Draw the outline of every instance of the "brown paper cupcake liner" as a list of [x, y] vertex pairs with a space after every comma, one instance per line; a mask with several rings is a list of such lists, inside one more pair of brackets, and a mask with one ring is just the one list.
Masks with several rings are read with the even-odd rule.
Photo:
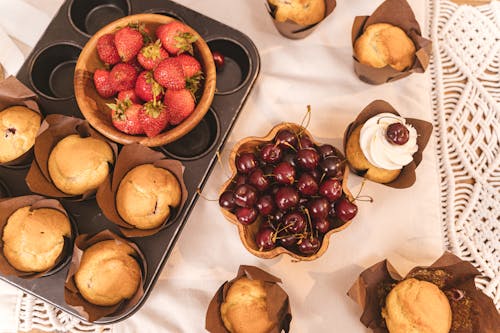
[[[144, 293], [143, 285], [145, 277], [147, 273], [147, 264], [143, 254], [136, 244], [120, 237], [109, 230], [104, 230], [95, 235], [83, 234], [76, 238], [70, 266], [64, 287], [65, 302], [71, 306], [82, 316], [91, 323], [103, 317], [110, 316], [117, 316], [128, 311], [136, 305], [140, 300]], [[113, 306], [101, 306], [95, 305], [85, 300], [80, 293], [74, 280], [74, 276], [79, 267], [84, 250], [99, 242], [113, 239], [115, 241], [129, 244], [136, 252], [137, 256], [133, 257], [138, 261], [142, 271], [141, 280], [138, 288], [135, 294], [129, 299], [121, 302]]]
[[[134, 143], [123, 147], [118, 156], [111, 182], [107, 181], [99, 189], [97, 193], [97, 202], [107, 219], [116, 224], [125, 237], [142, 237], [152, 235], [167, 227], [171, 221], [175, 220], [178, 214], [181, 210], [187, 198], [188, 193], [183, 178], [184, 167], [181, 162], [174, 160], [166, 159], [164, 154], [153, 150], [137, 143]], [[144, 164], [152, 164], [156, 167], [161, 167], [171, 172], [177, 179], [181, 187], [181, 202], [179, 207], [175, 208], [169, 218], [161, 225], [152, 229], [139, 229], [123, 220], [119, 214], [116, 205], [116, 196], [120, 183], [127, 173], [135, 167]]]
[[220, 307], [227, 295], [228, 290], [235, 281], [242, 277], [247, 277], [248, 279], [264, 281], [264, 285], [267, 295], [267, 308], [270, 321], [278, 324], [268, 333], [279, 333], [283, 332], [288, 333], [290, 328], [290, 324], [292, 317], [289, 299], [287, 294], [279, 285], [282, 281], [278, 278], [256, 267], [240, 265], [237, 276], [232, 281], [226, 281], [218, 290], [210, 302], [206, 315], [206, 330], [212, 333], [230, 333], [225, 327], [220, 314]]
[[396, 284], [403, 279], [414, 278], [434, 283], [443, 291], [449, 300], [452, 311], [452, 325], [450, 333], [496, 333], [500, 325], [500, 316], [492, 300], [479, 290], [475, 284], [475, 277], [481, 274], [470, 262], [464, 261], [449, 252], [445, 252], [435, 263], [428, 267], [416, 267], [409, 272], [407, 276], [403, 278], [387, 260], [378, 263], [362, 272], [359, 277], [348, 292], [349, 296], [364, 309], [360, 320], [365, 326], [378, 333], [389, 333], [381, 314], [387, 295]]
[[0, 180], [0, 200], [4, 198], [7, 198], [11, 196], [11, 194], [8, 187], [6, 185], [2, 180], [1, 178]]
[[[13, 76], [9, 76], [8, 78], [0, 82], [0, 112], [5, 109], [12, 106], [22, 106], [26, 107], [42, 116], [37, 101], [37, 95]], [[25, 153], [14, 160], [4, 163], [0, 163], [0, 166], [13, 167], [25, 166], [29, 164], [33, 158], [33, 147]], [[38, 136], [41, 132], [41, 129], [38, 134]]]
[[34, 148], [35, 159], [32, 163], [25, 180], [29, 188], [32, 192], [52, 197], [61, 198], [66, 198], [78, 201], [89, 199], [95, 194], [97, 190], [90, 190], [81, 195], [76, 196], [65, 193], [58, 189], [52, 181], [48, 169], [48, 159], [53, 149], [57, 144], [61, 140], [69, 135], [76, 134], [83, 138], [87, 137], [91, 137], [107, 142], [112, 149], [114, 154], [114, 159], [116, 162], [118, 149], [116, 144], [106, 138], [90, 127], [88, 122], [78, 118], [70, 117], [58, 114], [52, 114], [47, 116], [42, 125], [42, 133], [37, 137]]
[[[391, 187], [401, 189], [410, 187], [416, 182], [416, 174], [415, 170], [422, 160], [422, 154], [432, 134], [433, 127], [432, 124], [426, 121], [412, 118], [405, 118], [406, 122], [415, 128], [418, 134], [417, 142], [418, 148], [417, 152], [413, 156], [413, 161], [409, 164], [403, 167], [399, 176], [393, 182], [382, 184]], [[365, 107], [353, 122], [349, 124], [344, 134], [343, 142], [344, 152], [345, 152], [348, 139], [355, 128], [374, 116], [385, 112], [392, 113], [398, 116], [401, 116], [390, 104], [382, 100], [376, 100]], [[367, 170], [357, 170], [351, 167], [352, 171], [360, 176], [364, 176]]]
[[330, 15], [334, 10], [336, 6], [336, 0], [325, 0], [326, 9], [324, 18], [320, 21], [314, 24], [305, 26], [299, 24], [291, 20], [288, 20], [284, 22], [279, 22], [275, 19], [276, 7], [267, 1], [266, 2], [267, 11], [271, 17], [276, 28], [280, 34], [287, 38], [292, 39], [302, 39], [306, 37], [312, 33], [320, 23]]
[[[59, 201], [52, 199], [48, 199], [42, 196], [36, 195], [27, 195], [29, 196], [24, 196], [0, 200], [0, 273], [7, 275], [13, 275], [22, 278], [33, 279], [53, 274], [63, 268], [70, 260], [73, 243], [77, 230], [74, 222], [60, 203]], [[49, 208], [57, 210], [67, 216], [70, 221], [72, 232], [71, 238], [65, 238], [65, 243], [63, 248], [53, 267], [47, 270], [40, 272], [27, 272], [19, 271], [10, 264], [3, 253], [3, 248], [4, 244], [3, 239], [3, 231], [9, 217], [17, 210], [27, 206], [31, 206], [33, 210], [41, 208]]]
[[411, 38], [415, 45], [416, 49], [416, 59], [412, 67], [402, 72], [396, 70], [389, 66], [382, 68], [375, 68], [371, 66], [360, 63], [353, 54], [354, 67], [356, 75], [363, 81], [367, 83], [376, 85], [394, 81], [401, 79], [415, 73], [423, 73], [428, 67], [432, 53], [432, 43], [429, 39], [423, 38], [420, 27], [410, 6], [406, 0], [387, 0], [379, 6], [371, 16], [359, 16], [355, 18], [352, 29], [352, 40], [353, 52], [355, 42], [364, 32], [368, 26], [378, 23], [388, 23], [401, 28]]

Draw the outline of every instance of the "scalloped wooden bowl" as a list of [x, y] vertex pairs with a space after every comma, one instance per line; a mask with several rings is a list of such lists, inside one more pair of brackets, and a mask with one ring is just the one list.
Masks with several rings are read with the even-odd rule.
[[96, 69], [105, 68], [104, 64], [100, 61], [96, 49], [97, 41], [102, 35], [115, 32], [119, 27], [123, 27], [131, 23], [143, 23], [153, 33], [158, 26], [174, 21], [171, 17], [155, 14], [138, 14], [125, 17], [115, 21], [102, 28], [87, 42], [78, 59], [75, 70], [74, 81], [74, 87], [76, 100], [83, 115], [95, 129], [108, 138], [121, 144], [128, 144], [136, 142], [152, 147], [164, 145], [180, 138], [189, 132], [200, 122], [207, 112], [213, 100], [216, 84], [216, 71], [211, 52], [208, 46], [198, 33], [192, 29], [192, 33], [200, 38], [194, 44], [195, 56], [202, 66], [205, 77], [201, 96], [194, 111], [190, 116], [177, 126], [167, 130], [152, 138], [142, 135], [130, 135], [119, 131], [112, 125], [110, 112], [105, 103], [112, 103], [114, 99], [105, 99], [99, 96], [93, 84], [93, 74]]
[[[246, 226], [239, 223], [235, 215], [226, 209], [221, 208], [222, 213], [226, 219], [237, 226], [241, 240], [246, 249], [259, 258], [270, 259], [282, 254], [286, 254], [300, 261], [312, 261], [322, 256], [326, 251], [329, 245], [329, 240], [332, 235], [343, 230], [349, 226], [352, 221], [347, 221], [339, 227], [332, 229], [325, 234], [320, 248], [317, 253], [310, 256], [302, 256], [283, 247], [279, 246], [269, 251], [259, 251], [255, 241], [255, 235], [258, 231], [259, 227], [262, 222], [262, 217], [259, 216], [256, 222], [250, 225]], [[226, 181], [221, 189], [220, 194], [229, 189], [237, 173], [235, 162], [237, 155], [242, 152], [255, 151], [256, 147], [264, 143], [271, 142], [279, 131], [283, 129], [290, 129], [295, 132], [302, 131], [310, 137], [316, 145], [318, 144], [310, 133], [304, 128], [297, 124], [291, 123], [282, 123], [277, 125], [264, 137], [248, 137], [238, 142], [234, 147], [229, 157], [229, 162], [232, 173], [231, 178]], [[346, 163], [344, 174], [343, 191], [348, 199], [353, 200], [353, 196], [347, 187], [347, 178], [349, 173], [349, 169]]]

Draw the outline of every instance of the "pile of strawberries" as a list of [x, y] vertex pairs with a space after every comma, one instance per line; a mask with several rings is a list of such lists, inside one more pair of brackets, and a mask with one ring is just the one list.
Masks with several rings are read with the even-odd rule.
[[119, 29], [114, 33], [101, 36], [97, 43], [97, 54], [107, 69], [96, 69], [93, 78], [95, 87], [100, 96], [104, 98], [111, 98], [116, 96], [116, 103], [107, 104], [110, 109], [113, 125], [122, 132], [133, 135], [140, 135], [145, 134], [149, 137], [154, 137], [167, 128], [178, 125], [194, 111], [196, 105], [195, 94], [199, 87], [203, 74], [201, 65], [193, 56], [193, 43], [198, 39], [185, 24], [175, 21], [158, 27], [155, 33], [157, 40], [153, 40], [149, 31], [141, 24], [132, 24]]

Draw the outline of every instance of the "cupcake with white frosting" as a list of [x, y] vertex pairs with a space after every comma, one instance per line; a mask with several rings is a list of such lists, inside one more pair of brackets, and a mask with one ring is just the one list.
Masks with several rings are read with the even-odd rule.
[[364, 173], [365, 178], [380, 183], [389, 183], [395, 180], [400, 174], [402, 169], [413, 161], [413, 156], [419, 149], [417, 142], [418, 136], [417, 130], [411, 125], [407, 123], [405, 119], [395, 114], [386, 112], [374, 115], [365, 122], [355, 127], [348, 138], [346, 146], [346, 156], [349, 164], [355, 170]]

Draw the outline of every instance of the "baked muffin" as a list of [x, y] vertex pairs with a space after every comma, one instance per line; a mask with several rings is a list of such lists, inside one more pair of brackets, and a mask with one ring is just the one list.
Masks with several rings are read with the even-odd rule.
[[79, 267], [74, 276], [75, 283], [80, 293], [84, 299], [93, 304], [101, 306], [112, 306], [126, 299], [130, 299], [136, 292], [139, 286], [141, 279], [141, 269], [138, 263], [132, 256], [137, 253], [131, 246], [123, 242], [112, 240], [105, 240], [97, 243], [87, 248], [83, 253]]
[[181, 187], [176, 177], [169, 171], [165, 169], [157, 167], [151, 164], [144, 164], [134, 168], [127, 173], [120, 183], [116, 196], [116, 206], [119, 214], [123, 220], [139, 229], [151, 229], [159, 226], [171, 215], [171, 208], [179, 206], [181, 199]]
[[365, 178], [380, 183], [388, 183], [396, 179], [399, 175], [403, 167], [413, 161], [413, 154], [418, 150], [416, 129], [410, 125], [406, 123], [405, 119], [392, 113], [381, 113], [369, 119], [363, 124], [357, 126], [348, 138], [346, 148], [346, 157], [351, 167], [357, 171], [364, 173]]
[[307, 26], [320, 22], [325, 16], [326, 7], [324, 0], [267, 0], [270, 4], [276, 7], [274, 13], [275, 19], [279, 22], [285, 22], [286, 20], [290, 20], [300, 25]]
[[8, 262], [16, 269], [23, 272], [42, 272], [54, 267], [64, 248], [64, 237], [71, 237], [71, 226], [68, 217], [63, 213], [51, 208], [42, 208], [31, 210], [31, 206], [26, 206], [15, 211], [8, 219], [3, 231], [3, 253]]
[[31, 149], [34, 145], [36, 136], [40, 128], [41, 120], [41, 115], [23, 106], [12, 106], [0, 112], [0, 163], [6, 163], [15, 160]]
[[260, 280], [253, 280], [243, 277], [235, 281], [228, 290], [225, 300], [221, 305], [220, 309], [221, 317], [226, 328], [231, 333], [264, 333], [269, 332], [277, 325], [270, 321], [267, 310], [267, 295], [264, 286], [264, 282]]
[[359, 62], [377, 68], [382, 68], [388, 65], [398, 71], [403, 71], [412, 66], [415, 60], [416, 49], [413, 42], [401, 28], [385, 23], [377, 23], [367, 27], [365, 31], [356, 41], [354, 47], [355, 56]]
[[48, 161], [48, 170], [51, 178], [55, 186], [63, 192], [72, 195], [80, 195], [88, 191], [96, 189], [106, 178], [110, 170], [109, 164], [113, 164], [113, 152], [110, 146], [104, 141], [92, 137], [82, 138], [75, 134], [66, 137], [58, 142], [50, 154]]
[[398, 283], [391, 291], [386, 298], [386, 304], [382, 311], [382, 316], [385, 320], [388, 329], [390, 333], [449, 333], [452, 321], [452, 314], [449, 302], [445, 295], [435, 284], [411, 278]]

